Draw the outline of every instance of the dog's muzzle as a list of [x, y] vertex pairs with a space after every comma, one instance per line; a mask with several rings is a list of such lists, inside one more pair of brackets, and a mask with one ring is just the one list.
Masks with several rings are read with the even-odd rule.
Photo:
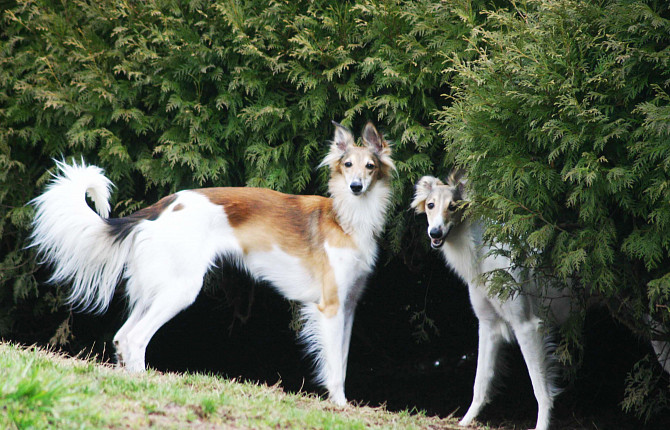
[[355, 181], [350, 184], [350, 188], [353, 194], [355, 195], [359, 195], [361, 194], [363, 189], [363, 185], [362, 183], [358, 181]]
[[452, 227], [452, 223], [448, 223], [446, 227], [435, 227], [429, 230], [428, 234], [431, 240], [431, 248], [437, 249], [442, 246]]

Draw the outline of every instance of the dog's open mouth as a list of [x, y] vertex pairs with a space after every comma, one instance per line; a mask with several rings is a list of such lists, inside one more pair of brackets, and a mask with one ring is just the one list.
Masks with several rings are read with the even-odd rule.
[[439, 231], [443, 231], [441, 237], [435, 238], [437, 237], [432, 237], [429, 233], [429, 236], [431, 240], [431, 246], [433, 249], [437, 249], [441, 247], [448, 236], [452, 229], [453, 225], [450, 221], [444, 228], [446, 228], [444, 230], [440, 229]]

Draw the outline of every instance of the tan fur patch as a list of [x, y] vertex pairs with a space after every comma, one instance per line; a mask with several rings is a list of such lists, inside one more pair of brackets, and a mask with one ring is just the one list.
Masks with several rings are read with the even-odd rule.
[[328, 259], [324, 246], [327, 241], [331, 247], [356, 248], [352, 238], [344, 232], [337, 222], [333, 211], [331, 199], [318, 196], [301, 196], [289, 195], [266, 189], [254, 188], [208, 188], [193, 191], [203, 194], [214, 204], [222, 206], [245, 254], [254, 251], [270, 251], [275, 245], [284, 252], [300, 259], [315, 279], [321, 283], [322, 297], [317, 307], [327, 316], [334, 316], [339, 306], [338, 291], [333, 270]]
[[154, 204], [139, 210], [130, 215], [124, 218], [142, 220], [148, 220], [152, 221], [157, 219], [166, 208], [177, 198], [176, 194], [172, 194], [164, 197]]

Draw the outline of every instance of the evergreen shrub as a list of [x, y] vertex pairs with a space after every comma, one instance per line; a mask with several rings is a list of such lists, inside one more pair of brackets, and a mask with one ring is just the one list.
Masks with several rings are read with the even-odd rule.
[[[18, 0], [1, 2], [0, 53], [0, 337], [34, 338], [55, 331], [58, 342], [67, 339], [70, 327], [48, 318], [61, 308], [61, 286], [47, 286], [31, 251], [24, 249], [33, 210], [25, 204], [41, 192], [57, 159], [81, 158], [103, 167], [114, 183], [113, 216], [123, 216], [175, 190], [194, 187], [240, 185], [267, 187], [289, 193], [325, 193], [327, 171], [315, 169], [327, 149], [334, 119], [356, 130], [372, 119], [393, 143], [398, 172], [394, 182], [394, 203], [384, 239], [384, 258], [412, 259], [406, 253], [429, 252], [423, 226], [407, 209], [414, 182], [424, 174], [445, 175], [454, 163], [465, 168], [475, 194], [471, 215], [489, 219], [488, 237], [509, 243], [514, 263], [569, 283], [577, 297], [595, 291], [616, 317], [641, 334], [669, 338], [661, 329], [670, 327], [670, 17], [668, 2], [620, 0], [589, 1], [555, 0], [516, 2], [472, 0], [238, 1], [121, 0], [113, 2]], [[664, 406], [658, 395], [659, 372], [642, 363], [630, 373], [630, 395], [624, 406], [646, 416]], [[582, 306], [566, 331], [559, 353], [566, 362], [578, 351]], [[518, 287], [493, 274], [494, 294], [513, 295]]]
[[[0, 337], [24, 332], [29, 339], [31, 329], [16, 324], [47, 316], [60, 309], [61, 287], [44, 286], [45, 274], [38, 271], [33, 253], [24, 249], [33, 210], [25, 204], [43, 190], [56, 159], [83, 159], [104, 168], [116, 187], [112, 199], [112, 216], [124, 216], [178, 189], [209, 186], [259, 186], [291, 193], [326, 193], [326, 169], [315, 169], [326, 152], [333, 132], [332, 119], [358, 132], [369, 119], [393, 142], [398, 173], [394, 186], [395, 200], [385, 244], [389, 255], [405, 251], [402, 244], [412, 217], [406, 208], [415, 179], [443, 164], [445, 154], [433, 128], [429, 126], [433, 113], [447, 102], [442, 96], [450, 89], [449, 55], [458, 51], [467, 57], [465, 37], [480, 16], [477, 12], [483, 2], [395, 1], [179, 1], [163, 0], [103, 2], [36, 0], [19, 0], [4, 4], [0, 37], [0, 316]], [[66, 325], [59, 332], [68, 334]]]
[[[441, 110], [434, 125], [445, 139], [450, 159], [467, 170], [476, 201], [471, 212], [489, 219], [487, 232], [489, 237], [512, 245], [507, 252], [519, 268], [533, 269], [570, 286], [575, 295], [587, 301], [594, 295], [606, 303], [612, 314], [639, 334], [669, 341], [670, 306], [670, 10], [667, 1], [529, 1], [504, 10], [488, 12], [487, 26], [475, 28], [469, 39], [471, 50], [478, 52], [475, 62], [453, 55], [453, 70], [458, 73], [455, 102]], [[572, 359], [570, 344], [579, 348], [578, 329], [582, 324], [583, 312], [577, 312], [558, 351], [565, 362]], [[647, 398], [626, 400], [625, 406], [646, 404], [636, 411], [645, 417], [660, 404], [649, 399], [652, 395], [649, 389], [628, 392]], [[508, 296], [520, 288], [504, 276], [492, 275], [493, 293]], [[662, 377], [657, 365], [655, 370], [654, 383]], [[641, 381], [640, 373], [629, 376], [630, 381]], [[660, 399], [667, 409], [667, 394]]]

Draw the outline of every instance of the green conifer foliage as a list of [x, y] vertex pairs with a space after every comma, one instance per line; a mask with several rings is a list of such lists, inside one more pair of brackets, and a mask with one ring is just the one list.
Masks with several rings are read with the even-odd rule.
[[[603, 298], [615, 316], [639, 333], [651, 333], [643, 314], [647, 314], [666, 327], [670, 327], [670, 103], [670, 10], [666, 1], [625, 1], [590, 2], [562, 1], [528, 1], [505, 10], [488, 12], [487, 26], [476, 28], [470, 38], [471, 48], [479, 53], [476, 61], [464, 61], [454, 55], [454, 69], [459, 73], [456, 102], [441, 111], [435, 125], [447, 142], [447, 151], [454, 162], [465, 167], [477, 197], [472, 212], [492, 220], [488, 228], [489, 236], [512, 244], [510, 253], [517, 265], [542, 271], [552, 278], [567, 281], [579, 296], [586, 290]], [[518, 286], [494, 274], [494, 294], [513, 294]], [[652, 331], [651, 335], [669, 339], [669, 334]]]
[[[59, 287], [37, 286], [35, 256], [24, 248], [33, 211], [25, 204], [41, 192], [57, 159], [81, 158], [103, 167], [116, 186], [113, 198], [113, 216], [123, 216], [175, 190], [205, 186], [244, 185], [266, 187], [290, 193], [325, 193], [327, 171], [315, 169], [327, 150], [334, 119], [358, 132], [367, 120], [373, 120], [393, 144], [399, 170], [395, 183], [395, 205], [387, 237], [388, 248], [398, 253], [411, 216], [406, 208], [415, 178], [443, 164], [444, 153], [430, 124], [432, 113], [444, 105], [452, 72], [447, 70], [452, 52], [462, 52], [467, 46], [463, 38], [475, 23], [480, 2], [398, 1], [177, 1], [163, 0], [103, 2], [36, 0], [19, 0], [3, 6], [0, 39], [0, 235], [2, 239], [0, 263], [0, 314], [7, 315], [0, 323], [0, 335], [14, 333], [13, 322], [59, 308]], [[20, 305], [30, 299], [29, 311]]]
[[[113, 2], [18, 0], [0, 4], [0, 336], [15, 336], [22, 322], [49, 315], [61, 308], [59, 286], [46, 286], [32, 251], [24, 249], [33, 211], [25, 204], [42, 191], [55, 159], [81, 158], [103, 167], [116, 185], [112, 215], [121, 217], [178, 189], [206, 186], [250, 185], [294, 193], [326, 193], [326, 170], [315, 170], [326, 151], [334, 119], [356, 130], [372, 119], [392, 142], [398, 170], [394, 183], [394, 199], [385, 237], [385, 257], [428, 251], [422, 225], [407, 208], [414, 182], [424, 174], [445, 175], [454, 163], [466, 168], [475, 193], [471, 213], [491, 220], [487, 234], [508, 243], [515, 263], [564, 281], [579, 295], [588, 289], [602, 295], [613, 314], [643, 335], [649, 333], [644, 313], [667, 328], [670, 324], [670, 13], [667, 2], [620, 0], [589, 2], [570, 0], [530, 0], [522, 3], [475, 0], [234, 1], [121, 0]], [[632, 400], [625, 404], [645, 414], [652, 410], [647, 371], [637, 369], [630, 375]], [[513, 294], [517, 286], [494, 274], [494, 294]], [[566, 344], [580, 344], [574, 330], [566, 330]], [[578, 317], [568, 327], [580, 328]]]

